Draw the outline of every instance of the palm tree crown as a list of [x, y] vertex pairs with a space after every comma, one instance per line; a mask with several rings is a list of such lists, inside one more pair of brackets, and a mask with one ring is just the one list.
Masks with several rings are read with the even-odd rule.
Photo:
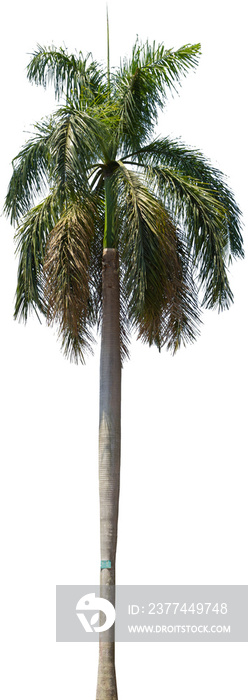
[[53, 115], [34, 126], [34, 137], [28, 141], [13, 162], [13, 171], [4, 209], [17, 227], [16, 237], [19, 262], [15, 316], [26, 321], [30, 308], [43, 313], [49, 322], [58, 322], [64, 352], [72, 359], [83, 360], [85, 349], [91, 347], [93, 326], [101, 324], [102, 304], [102, 248], [117, 248], [119, 257], [122, 356], [126, 355], [129, 329], [133, 328], [141, 339], [160, 348], [165, 345], [175, 351], [181, 343], [194, 340], [198, 333], [200, 317], [199, 290], [202, 306], [228, 308], [233, 299], [227, 276], [227, 265], [235, 256], [243, 257], [239, 210], [221, 172], [214, 168], [202, 154], [178, 141], [153, 136], [159, 109], [164, 107], [167, 96], [189, 69], [197, 66], [201, 45], [186, 45], [176, 51], [166, 50], [162, 44], [142, 45], [136, 40], [130, 60], [125, 59], [115, 71], [105, 70], [90, 55], [71, 55], [64, 49], [38, 47], [28, 66], [28, 79], [36, 84], [53, 84], [56, 98], [63, 103]]

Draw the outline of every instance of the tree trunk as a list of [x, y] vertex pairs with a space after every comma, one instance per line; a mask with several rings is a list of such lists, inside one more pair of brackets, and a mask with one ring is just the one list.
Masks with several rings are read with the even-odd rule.
[[[115, 567], [119, 494], [120, 470], [120, 431], [121, 409], [121, 369], [120, 346], [120, 327], [119, 310], [120, 304], [118, 258], [118, 252], [113, 248], [104, 248], [103, 253], [103, 270], [102, 274], [103, 294], [103, 308], [100, 371], [100, 412], [99, 435], [99, 471], [100, 517], [101, 561], [100, 586], [100, 596], [107, 597], [115, 606]], [[100, 634], [99, 645], [99, 662], [96, 700], [117, 700], [117, 692], [115, 668], [115, 653], [114, 628], [110, 629]]]

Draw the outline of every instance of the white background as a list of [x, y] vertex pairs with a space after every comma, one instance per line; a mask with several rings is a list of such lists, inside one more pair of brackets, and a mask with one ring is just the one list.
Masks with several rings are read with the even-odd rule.
[[[97, 462], [99, 345], [84, 367], [69, 364], [61, 354], [55, 332], [31, 317], [26, 327], [12, 321], [17, 265], [14, 255], [13, 231], [7, 221], [1, 217], [1, 354], [2, 386], [1, 587], [2, 684], [5, 700], [17, 697], [67, 700], [94, 699], [97, 668], [97, 645], [55, 643], [55, 584], [97, 584], [99, 571], [98, 476]], [[226, 313], [205, 312], [200, 340], [174, 357], [132, 342], [130, 361], [125, 364], [123, 375], [122, 463], [117, 578], [120, 584], [247, 584], [247, 513], [245, 449], [247, 378], [247, 311], [246, 262], [238, 261], [231, 268], [231, 282], [236, 304]], [[167, 3], [126, 0], [121, 5], [109, 0], [111, 64], [118, 65], [119, 57], [129, 53], [136, 37], [164, 42], [168, 48], [201, 41], [202, 55], [198, 69], [183, 80], [179, 96], [171, 100], [159, 121], [158, 134], [181, 137], [189, 145], [200, 148], [228, 177], [229, 184], [247, 220], [246, 141], [246, 25], [243, 2], [229, 3], [211, 0], [204, 4], [192, 0]], [[25, 76], [26, 64], [37, 43], [61, 45], [93, 52], [94, 59], [106, 61], [105, 1], [35, 2], [25, 0], [17, 5], [7, 4], [2, 25], [1, 54], [1, 208], [11, 173], [11, 161], [28, 137], [24, 130], [54, 109], [53, 94], [30, 85]], [[116, 651], [119, 698], [210, 700], [242, 700], [247, 697], [246, 643], [168, 644], [119, 644]]]

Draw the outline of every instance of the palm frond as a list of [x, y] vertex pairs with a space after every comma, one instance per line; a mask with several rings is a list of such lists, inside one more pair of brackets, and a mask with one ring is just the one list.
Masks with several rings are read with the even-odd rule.
[[102, 102], [105, 89], [104, 73], [101, 67], [96, 61], [90, 60], [92, 58], [89, 52], [85, 58], [80, 50], [78, 55], [68, 54], [67, 50], [61, 47], [58, 50], [55, 46], [45, 47], [38, 45], [37, 49], [33, 54], [27, 69], [27, 75], [29, 80], [37, 85], [42, 85], [46, 88], [48, 84], [53, 84], [55, 91], [55, 97], [59, 100], [64, 95], [69, 101], [83, 109], [94, 100]]
[[119, 161], [119, 168], [116, 172], [116, 185], [118, 188], [118, 206], [120, 211], [119, 216], [123, 223], [121, 240], [122, 248], [122, 260], [129, 261], [128, 272], [125, 281], [131, 301], [131, 315], [135, 314], [139, 315], [143, 309], [144, 305], [147, 286], [147, 279], [149, 262], [150, 258], [146, 256], [145, 243], [149, 243], [148, 229], [152, 231], [153, 235], [149, 238], [152, 240], [156, 234], [156, 226], [154, 216], [155, 200], [147, 191], [137, 174], [129, 170]]
[[120, 246], [121, 259], [124, 267], [124, 287], [127, 291], [127, 301], [129, 319], [141, 338], [150, 344], [155, 343], [160, 349], [164, 344], [176, 350], [181, 341], [186, 342], [195, 338], [199, 319], [196, 295], [192, 278], [189, 273], [190, 266], [185, 264], [186, 256], [179, 255], [179, 244], [182, 250], [175, 225], [160, 201], [152, 194], [136, 173], [127, 170], [124, 165], [120, 163], [120, 171], [117, 175], [120, 187], [121, 212], [123, 224]]
[[10, 182], [5, 202], [4, 211], [10, 218], [12, 224], [17, 223], [22, 216], [24, 216], [29, 209], [34, 203], [35, 198], [43, 193], [47, 185], [51, 163], [51, 156], [49, 146], [49, 141], [51, 134], [51, 123], [45, 121], [35, 127], [36, 132], [33, 138], [29, 140], [17, 156], [13, 159], [13, 173]]
[[[185, 345], [190, 342], [194, 342], [199, 334], [200, 330], [201, 316], [199, 307], [197, 290], [194, 278], [194, 267], [182, 232], [177, 227], [176, 254], [176, 266], [171, 266], [169, 283], [165, 289], [165, 297], [158, 323], [160, 330], [160, 348], [165, 344], [168, 350], [172, 350], [173, 354], [180, 348], [181, 344]], [[168, 285], [169, 287], [169, 296], [168, 293]]]
[[172, 140], [168, 138], [157, 139], [139, 150], [139, 152], [130, 156], [139, 163], [168, 166], [179, 172], [182, 175], [204, 185], [211, 191], [214, 198], [217, 202], [225, 211], [223, 224], [229, 243], [229, 250], [230, 260], [232, 257], [244, 257], [243, 242], [241, 231], [241, 213], [231, 190], [227, 185], [223, 173], [218, 169], [213, 167], [200, 151], [190, 148], [178, 140]]
[[28, 312], [32, 310], [39, 311], [44, 314], [46, 313], [46, 307], [44, 298], [43, 281], [43, 274], [42, 270], [44, 260], [46, 241], [59, 216], [59, 210], [56, 192], [50, 195], [42, 202], [37, 206], [30, 210], [24, 219], [23, 223], [17, 231], [15, 238], [17, 242], [17, 247], [16, 251], [19, 255], [19, 264], [14, 317], [27, 322]]
[[217, 307], [221, 310], [228, 308], [233, 299], [227, 275], [227, 264], [229, 248], [227, 233], [225, 226], [225, 208], [215, 196], [209, 186], [184, 175], [170, 167], [155, 165], [147, 167], [147, 176], [156, 183], [157, 190], [164, 201], [174, 219], [187, 233], [188, 247], [194, 264], [197, 268], [199, 285], [204, 289], [203, 305], [209, 308]]
[[49, 323], [59, 322], [59, 334], [62, 338], [62, 347], [65, 353], [71, 360], [84, 361], [84, 350], [89, 350], [93, 339], [90, 330], [88, 308], [90, 293], [90, 285], [89, 270], [91, 243], [94, 232], [94, 218], [95, 212], [92, 204], [89, 200], [82, 206], [75, 203], [70, 204], [50, 234], [47, 245], [43, 270], [45, 279], [44, 292], [47, 308], [47, 318]]
[[158, 109], [163, 107], [167, 96], [167, 91], [176, 88], [176, 84], [180, 82], [180, 77], [185, 75], [190, 68], [196, 67], [200, 51], [200, 45], [186, 45], [175, 51], [165, 49], [163, 43], [156, 46], [155, 41], [151, 47], [147, 41], [145, 45], [139, 45], [138, 38], [133, 48], [131, 60], [125, 59], [115, 77], [116, 85], [116, 91], [114, 97], [119, 107], [119, 122], [118, 133], [124, 148], [132, 148], [143, 143], [149, 136], [157, 121]]
[[54, 171], [54, 177], [61, 183], [77, 190], [80, 188], [89, 189], [89, 180], [90, 174], [98, 159], [105, 155], [107, 160], [108, 156], [107, 150], [110, 139], [110, 134], [103, 120], [85, 112], [81, 112], [70, 107], [66, 107], [58, 110], [56, 114], [56, 123], [51, 138], [51, 149], [54, 155], [55, 166]]

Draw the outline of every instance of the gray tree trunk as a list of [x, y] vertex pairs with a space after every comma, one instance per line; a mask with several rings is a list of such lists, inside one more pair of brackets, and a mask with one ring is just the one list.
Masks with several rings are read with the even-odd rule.
[[[103, 252], [103, 270], [102, 274], [103, 294], [103, 308], [100, 371], [100, 412], [99, 435], [99, 478], [100, 512], [101, 565], [100, 582], [100, 594], [109, 599], [111, 603], [115, 606], [115, 567], [119, 495], [120, 472], [121, 404], [121, 368], [120, 345], [120, 315], [119, 268], [118, 253], [114, 248], [105, 248]], [[115, 668], [115, 651], [114, 630], [112, 628], [100, 634], [99, 645], [99, 662], [96, 700], [117, 700], [117, 692]]]

